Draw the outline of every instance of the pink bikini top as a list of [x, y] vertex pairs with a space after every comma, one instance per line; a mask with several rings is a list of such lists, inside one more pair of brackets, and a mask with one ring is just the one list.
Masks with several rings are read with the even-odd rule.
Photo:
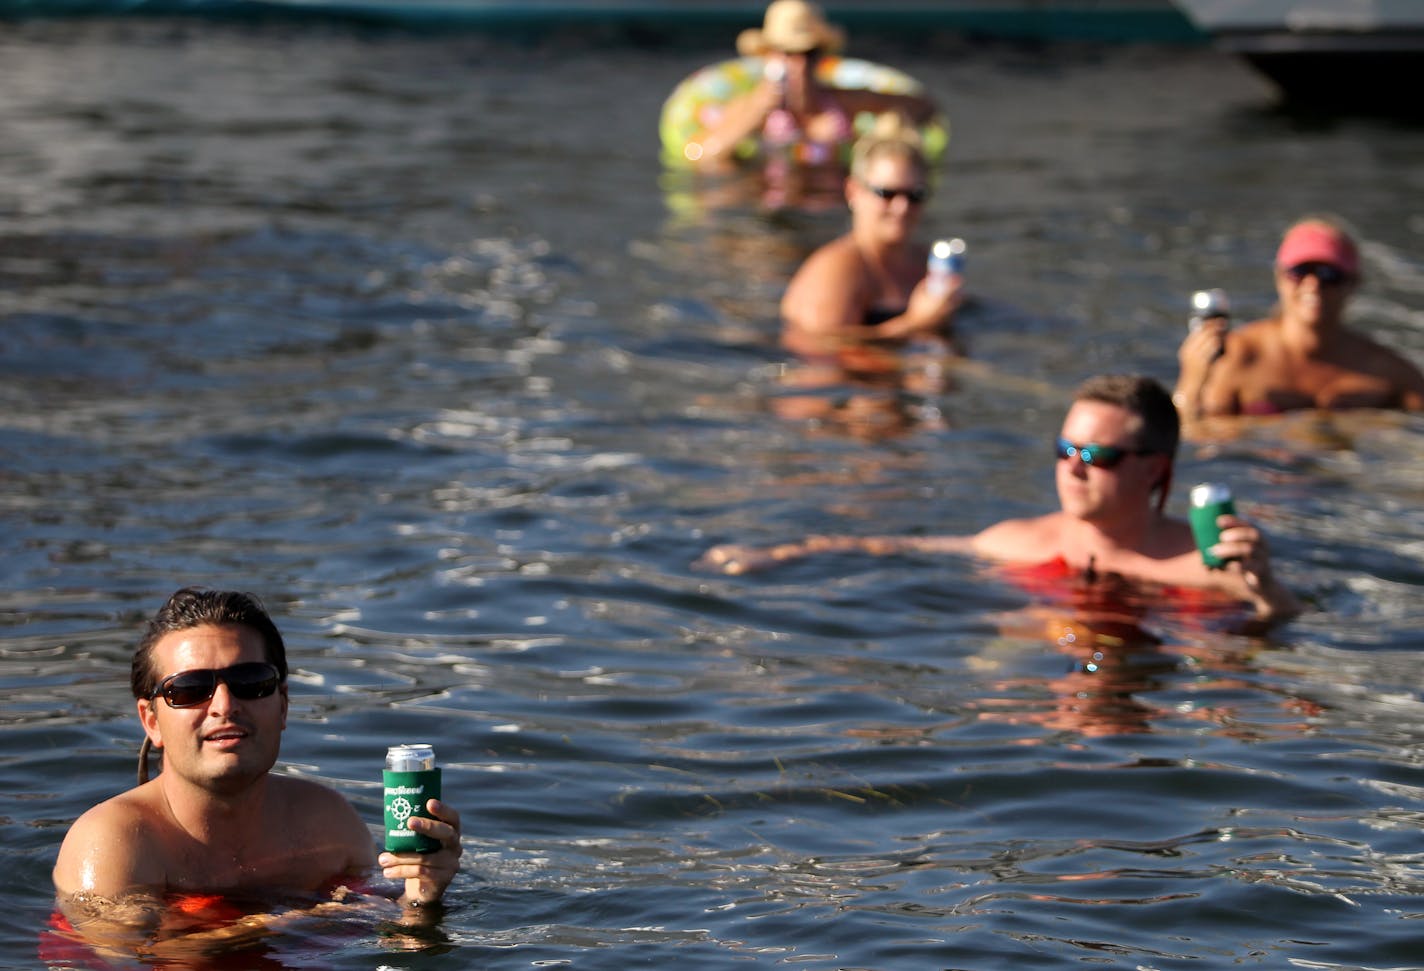
[[840, 147], [851, 142], [855, 136], [851, 117], [838, 105], [832, 102], [822, 105], [821, 114], [832, 118], [831, 136], [830, 140], [812, 141], [808, 139], [794, 113], [784, 108], [775, 109], [768, 116], [763, 127], [763, 139], [767, 144], [777, 146], [794, 145], [796, 160], [802, 164], [813, 165], [827, 164], [837, 157]]

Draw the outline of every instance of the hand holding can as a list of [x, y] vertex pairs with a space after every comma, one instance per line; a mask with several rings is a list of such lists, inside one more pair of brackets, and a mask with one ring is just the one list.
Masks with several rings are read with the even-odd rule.
[[966, 245], [961, 238], [937, 240], [931, 247], [926, 269], [926, 275], [929, 288], [934, 294], [941, 295], [949, 291], [951, 277], [963, 274]]
[[1220, 538], [1220, 529], [1217, 524], [1218, 516], [1235, 513], [1233, 496], [1228, 486], [1218, 483], [1203, 483], [1193, 487], [1189, 494], [1189, 520], [1196, 544], [1208, 569], [1221, 569], [1227, 561], [1210, 554], [1210, 549], [1218, 543]]
[[1231, 313], [1229, 298], [1225, 291], [1220, 289], [1195, 291], [1191, 299], [1191, 314], [1188, 321], [1188, 330], [1197, 331], [1207, 320], [1220, 319], [1229, 327]]
[[430, 853], [441, 849], [440, 841], [408, 829], [408, 821], [411, 816], [431, 817], [426, 807], [429, 799], [439, 799], [441, 795], [441, 770], [436, 765], [433, 747], [422, 742], [389, 746], [383, 773], [384, 795], [384, 848], [391, 852], [407, 852]]

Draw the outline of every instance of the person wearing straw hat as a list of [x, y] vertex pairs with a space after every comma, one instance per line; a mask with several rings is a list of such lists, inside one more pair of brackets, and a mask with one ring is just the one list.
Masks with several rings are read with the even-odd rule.
[[927, 123], [935, 114], [934, 104], [925, 97], [835, 88], [822, 85], [816, 78], [816, 63], [820, 56], [839, 53], [845, 45], [844, 30], [827, 22], [819, 6], [806, 0], [775, 0], [767, 7], [762, 27], [744, 30], [737, 38], [737, 52], [744, 57], [762, 57], [762, 78], [752, 90], [728, 102], [713, 123], [690, 138], [685, 155], [704, 166], [724, 165], [735, 158], [736, 146], [747, 138], [759, 135], [763, 145], [795, 146], [798, 162], [809, 166], [839, 165], [842, 151], [854, 141], [853, 119], [859, 112], [900, 112], [917, 124]]
[[1390, 408], [1424, 410], [1424, 374], [1401, 354], [1344, 325], [1344, 309], [1361, 279], [1359, 252], [1353, 238], [1334, 220], [1316, 216], [1299, 220], [1285, 232], [1276, 255], [1274, 273], [1278, 304], [1272, 316], [1229, 331], [1223, 321], [1207, 322], [1186, 337], [1179, 350], [1180, 369], [1174, 399], [1185, 421], [1214, 415], [1271, 414], [1300, 409]]

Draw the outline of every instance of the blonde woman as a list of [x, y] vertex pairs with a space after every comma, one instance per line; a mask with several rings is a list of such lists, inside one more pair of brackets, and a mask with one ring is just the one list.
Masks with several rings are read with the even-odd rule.
[[953, 316], [963, 300], [962, 280], [952, 276], [946, 288], [932, 286], [925, 280], [928, 246], [913, 239], [929, 190], [927, 168], [916, 129], [908, 119], [892, 114], [880, 116], [873, 130], [856, 143], [844, 192], [851, 215], [851, 231], [813, 252], [794, 275], [782, 299], [783, 344], [797, 353], [811, 355], [834, 353], [849, 346], [880, 341], [901, 341], [921, 337], [949, 337]]

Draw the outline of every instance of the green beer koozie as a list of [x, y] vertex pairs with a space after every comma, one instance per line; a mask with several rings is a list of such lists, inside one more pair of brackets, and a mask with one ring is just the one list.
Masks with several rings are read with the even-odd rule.
[[1203, 563], [1210, 569], [1220, 569], [1226, 562], [1207, 551], [1219, 541], [1220, 531], [1215, 522], [1220, 515], [1235, 513], [1234, 501], [1230, 490], [1227, 486], [1217, 483], [1204, 483], [1193, 487], [1189, 493], [1189, 521], [1197, 547], [1201, 552]]
[[441, 797], [441, 768], [417, 771], [383, 770], [385, 849], [392, 852], [416, 852], [425, 853], [437, 851], [441, 846], [440, 841], [407, 829], [407, 820], [413, 815], [431, 818], [426, 809], [427, 800]]

